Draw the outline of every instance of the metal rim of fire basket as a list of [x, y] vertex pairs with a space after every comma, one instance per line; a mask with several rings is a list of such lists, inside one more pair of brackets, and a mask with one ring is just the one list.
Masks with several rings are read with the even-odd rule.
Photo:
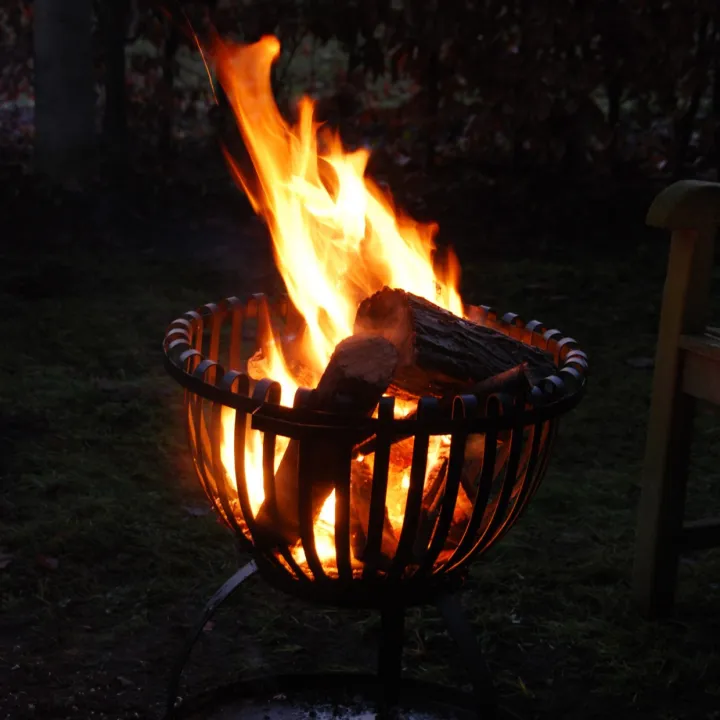
[[[257, 570], [268, 583], [295, 596], [339, 606], [381, 609], [384, 628], [379, 667], [392, 681], [399, 674], [405, 607], [436, 603], [470, 668], [480, 675], [472, 683], [484, 709], [486, 693], [495, 697], [486, 670], [469, 642], [473, 635], [455, 608], [452, 593], [463, 585], [471, 558], [486, 551], [512, 527], [538, 487], [546, 471], [560, 416], [577, 405], [585, 392], [588, 360], [576, 341], [536, 320], [526, 323], [512, 312], [501, 316], [488, 306], [467, 306], [467, 318], [552, 355], [557, 371], [535, 386], [528, 397], [499, 393], [490, 396], [482, 408], [475, 395], [455, 396], [449, 419], [438, 412], [437, 398], [420, 397], [415, 420], [394, 417], [394, 397], [381, 398], [376, 419], [312, 410], [304, 406], [313, 390], [298, 389], [292, 407], [280, 406], [282, 386], [268, 378], [251, 383], [243, 358], [274, 340], [273, 316], [284, 324], [281, 342], [298, 340], [305, 323], [286, 296], [271, 304], [265, 295], [252, 295], [245, 303], [234, 297], [190, 311], [171, 323], [164, 338], [165, 369], [184, 388], [189, 440], [195, 468], [217, 513], [234, 532], [240, 549], [249, 551], [254, 559], [234, 574], [211, 598], [187, 643], [171, 679], [169, 708], [173, 709], [183, 665], [209, 617]], [[299, 542], [307, 560], [302, 568], [291, 552], [290, 541], [278, 531], [262, 529], [250, 505], [242, 462], [248, 418], [250, 428], [264, 432], [262, 461], [264, 488], [270, 499], [269, 521], [278, 519], [273, 462], [276, 435], [297, 439]], [[331, 575], [319, 560], [314, 536], [311, 497], [313, 480], [299, 483], [304, 458], [310, 458], [319, 439], [323, 446], [338, 442], [335, 525], [336, 573]], [[393, 554], [383, 557], [383, 511], [387, 488], [391, 443], [414, 436], [413, 456], [402, 527]], [[351, 565], [350, 470], [351, 449], [375, 433], [375, 459], [367, 526], [355, 523], [363, 567], [359, 576]], [[483, 435], [482, 459], [472, 509], [449, 553], [441, 559], [453, 522], [468, 438], [473, 434]], [[422, 508], [429, 435], [451, 435], [445, 490], [429, 511]], [[225, 406], [245, 415], [235, 426], [235, 455], [238, 500], [243, 518], [237, 520], [226, 489], [231, 479], [223, 468], [220, 432], [209, 436], [205, 422], [218, 429]], [[497, 495], [489, 502], [495, 481], [500, 435], [504, 430], [507, 450]], [[431, 520], [419, 525], [422, 513]]]
[[[247, 342], [257, 349], [272, 339], [272, 310], [283, 324], [285, 337], [299, 337], [304, 321], [285, 296], [272, 306], [265, 295], [254, 295], [245, 303], [234, 297], [186, 313], [171, 324], [164, 339], [165, 363], [168, 373], [185, 388], [189, 438], [194, 462], [204, 488], [218, 514], [235, 534], [240, 547], [252, 553], [267, 582], [296, 596], [325, 600], [340, 606], [379, 607], [388, 602], [419, 606], [462, 585], [471, 558], [492, 546], [518, 519], [544, 476], [560, 416], [579, 403], [586, 385], [587, 357], [574, 340], [536, 320], [526, 324], [514, 313], [500, 317], [490, 307], [467, 307], [467, 318], [552, 354], [558, 370], [535, 387], [529, 400], [501, 393], [489, 397], [483, 412], [474, 395], [457, 396], [450, 419], [433, 414], [438, 405], [437, 398], [420, 397], [416, 421], [394, 417], [394, 397], [382, 398], [377, 419], [310, 410], [302, 406], [311, 390], [298, 389], [293, 407], [280, 406], [281, 385], [268, 379], [257, 381], [252, 388], [249, 376], [240, 371], [243, 355], [248, 356]], [[337, 484], [336, 545], [337, 574], [329, 574], [318, 558], [308, 506], [311, 491], [306, 483], [298, 493], [299, 532], [308, 567], [300, 566], [290, 550], [294, 542], [258, 522], [251, 511], [245, 480], [239, 495], [243, 521], [237, 521], [224, 483], [215, 488], [214, 472], [221, 455], [219, 435], [204, 440], [202, 401], [209, 401], [210, 423], [219, 423], [223, 406], [235, 409], [250, 421], [249, 427], [264, 433], [263, 464], [267, 446], [274, 448], [275, 437], [283, 436], [312, 444], [318, 440], [347, 449], [375, 434], [382, 458], [373, 475], [372, 506], [365, 541], [362, 577], [357, 577], [351, 565], [349, 476], [340, 478]], [[474, 501], [471, 517], [450, 555], [439, 560], [452, 525], [461, 468], [454, 464], [452, 492], [442, 495], [440, 519], [427, 548], [415, 544], [422, 511], [422, 481], [425, 471], [413, 454], [408, 501], [397, 548], [392, 558], [383, 558], [382, 521], [373, 500], [384, 495], [391, 442], [404, 436], [422, 437], [421, 447], [430, 435], [450, 435], [461, 446], [474, 433], [491, 439], [493, 458], [504, 430], [513, 438], [500, 493], [492, 507], [490, 503], [494, 461], [482, 467], [483, 490]], [[263, 469], [266, 491], [275, 499], [274, 474]], [[527, 443], [517, 429], [535, 427], [532, 441]], [[270, 519], [277, 522], [277, 506], [270, 505]], [[225, 370], [220, 359], [233, 369]]]
[[[256, 318], [270, 307], [298, 333], [303, 319], [294, 309], [287, 296], [282, 296], [274, 304], [263, 294], [254, 294], [245, 303], [235, 296], [216, 303], [208, 303], [195, 310], [186, 312], [169, 325], [163, 344], [166, 371], [191, 394], [254, 416], [252, 428], [300, 439], [307, 433], [326, 432], [346, 436], [352, 430], [365, 437], [377, 427], [380, 421], [376, 418], [357, 419], [340, 414], [282, 405], [265, 400], [273, 380], [256, 381], [265, 392], [238, 394], [238, 387], [251, 382], [247, 374], [235, 369], [226, 370], [221, 364], [205, 357], [202, 352], [204, 331], [208, 328], [210, 353], [217, 356], [222, 328], [229, 317], [231, 337], [228, 358], [231, 369], [240, 365], [243, 321]], [[445, 435], [458, 430], [480, 434], [490, 429], [507, 430], [519, 423], [527, 424], [543, 422], [568, 412], [579, 403], [585, 391], [589, 359], [575, 340], [535, 319], [525, 323], [519, 315], [509, 312], [501, 316], [491, 307], [470, 305], [465, 308], [467, 317], [474, 322], [502, 333], [551, 354], [558, 370], [533, 387], [530, 399], [532, 406], [515, 412], [454, 419], [415, 419], [393, 418], [392, 433], [411, 435], [421, 427], [431, 434]]]

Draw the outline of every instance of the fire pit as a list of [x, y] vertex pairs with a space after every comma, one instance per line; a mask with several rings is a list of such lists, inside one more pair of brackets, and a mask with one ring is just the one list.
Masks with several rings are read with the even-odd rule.
[[300, 101], [297, 126], [288, 125], [277, 109], [271, 92], [270, 67], [280, 51], [276, 38], [264, 38], [253, 46], [216, 46], [214, 60], [255, 171], [249, 172], [227, 153], [231, 170], [270, 229], [276, 262], [289, 296], [272, 301], [259, 294], [243, 302], [234, 297], [187, 313], [169, 326], [164, 345], [167, 371], [185, 388], [185, 411], [190, 448], [196, 471], [215, 510], [252, 559], [211, 598], [172, 674], [168, 712], [173, 714], [182, 668], [202, 627], [222, 602], [256, 572], [277, 589], [311, 602], [377, 609], [383, 618], [378, 670], [382, 705], [396, 705], [407, 682], [400, 677], [405, 608], [430, 603], [438, 606], [472, 676], [474, 695], [451, 699], [450, 704], [492, 717], [496, 708], [492, 682], [455, 597], [472, 558], [489, 550], [517, 520], [541, 482], [547, 467], [560, 416], [578, 403], [585, 387], [586, 357], [573, 340], [535, 320], [526, 324], [516, 315], [499, 316], [491, 308], [465, 306], [458, 292], [459, 267], [453, 255], [438, 264], [433, 225], [420, 224], [396, 211], [387, 195], [365, 175], [367, 150], [345, 151], [337, 137], [317, 130], [311, 100]]
[[[271, 379], [252, 380], [247, 373], [248, 363], [269, 340], [272, 318], [281, 326], [288, 356], [301, 336], [301, 320], [286, 298], [272, 304], [261, 294], [244, 303], [234, 297], [187, 313], [169, 326], [164, 345], [167, 371], [185, 388], [185, 410], [190, 448], [198, 476], [217, 513], [234, 533], [241, 548], [251, 553], [255, 560], [236, 574], [211, 601], [198, 626], [198, 632], [222, 601], [256, 570], [269, 583], [287, 593], [319, 603], [380, 609], [384, 623], [380, 675], [391, 697], [399, 680], [404, 607], [438, 603], [476, 678], [475, 702], [487, 712], [494, 704], [491, 686], [451, 593], [462, 585], [470, 559], [490, 549], [515, 522], [539, 486], [547, 467], [560, 416], [578, 403], [585, 386], [586, 357], [575, 341], [535, 320], [526, 324], [513, 314], [500, 317], [489, 307], [467, 307], [466, 314], [472, 321], [551, 354], [559, 370], [533, 387], [527, 396], [491, 392], [481, 405], [477, 394], [456, 395], [446, 413], [436, 397], [421, 397], [414, 418], [397, 416], [394, 397], [381, 397], [375, 418], [308, 410], [311, 390], [298, 390], [292, 407], [281, 405], [281, 386]], [[278, 443], [297, 442], [297, 509], [300, 536], [291, 545], [258, 521], [260, 506], [271, 517], [278, 518], [276, 478]], [[333, 463], [331, 522], [312, 514], [313, 454], [332, 447]], [[397, 444], [412, 442], [407, 488], [392, 486], [391, 457]], [[428, 457], [436, 440], [446, 452], [441, 490], [428, 501]], [[388, 490], [404, 493], [404, 512], [394, 541], [387, 541]], [[374, 454], [368, 502], [359, 502], [354, 484], [368, 481], [352, 467], [363, 462], [357, 450], [366, 447]], [[468, 466], [478, 481], [474, 492], [467, 482]], [[177, 675], [170, 693], [174, 702], [178, 685]], [[480, 457], [466, 460], [480, 446]]]

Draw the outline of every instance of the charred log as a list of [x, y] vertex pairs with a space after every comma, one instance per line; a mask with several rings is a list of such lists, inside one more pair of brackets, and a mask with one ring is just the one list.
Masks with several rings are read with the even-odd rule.
[[[527, 373], [527, 364], [523, 364], [487, 379], [467, 389], [463, 394], [468, 395], [473, 395], [479, 403], [481, 413], [485, 404], [491, 395], [503, 393], [517, 397], [525, 397], [532, 388]], [[376, 443], [376, 436], [374, 435], [354, 446], [353, 452], [354, 456], [371, 454], [375, 451]], [[450, 416], [456, 393], [451, 393], [440, 398], [439, 406], [440, 416]], [[416, 410], [407, 415], [405, 419], [413, 419], [417, 417]]]
[[[352, 464], [351, 481], [351, 539], [353, 554], [360, 561], [367, 562], [366, 552], [372, 492], [372, 472], [370, 467], [367, 463], [355, 460]], [[398, 540], [389, 519], [386, 505], [383, 521], [380, 554], [378, 560], [378, 569], [382, 570], [388, 568], [397, 548]]]
[[[357, 335], [348, 338], [339, 343], [307, 405], [308, 409], [362, 416], [370, 416], [387, 389], [397, 364], [398, 354], [392, 343], [378, 336]], [[334, 488], [337, 477], [348, 470], [352, 447], [342, 443], [292, 439], [288, 446], [275, 475], [275, 507], [267, 507], [267, 502], [260, 507], [256, 520], [262, 528], [288, 543], [293, 543], [299, 539], [299, 482], [312, 482], [311, 497], [313, 523], [317, 518], [325, 501]], [[303, 455], [308, 461], [303, 470], [305, 476], [298, 478], [298, 465], [302, 443]]]

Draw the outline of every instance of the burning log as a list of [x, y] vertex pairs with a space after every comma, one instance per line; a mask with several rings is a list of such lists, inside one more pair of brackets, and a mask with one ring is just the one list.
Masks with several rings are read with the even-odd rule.
[[[471, 504], [475, 500], [478, 490], [485, 451], [485, 435], [471, 435], [468, 439], [466, 446], [466, 461], [461, 474], [460, 484]], [[492, 476], [493, 482], [499, 477], [508, 460], [510, 448], [510, 438], [507, 434], [502, 440], [498, 440], [496, 457]]]
[[461, 318], [420, 297], [402, 290], [385, 288], [361, 302], [355, 318], [355, 332], [379, 335], [391, 341], [399, 351], [399, 363], [389, 389], [390, 393], [401, 397], [431, 395], [442, 397], [466, 392], [474, 385], [524, 363], [529, 383], [534, 384], [555, 371], [555, 366], [547, 354], [504, 334]]
[[[398, 354], [392, 343], [381, 337], [370, 335], [353, 335], [338, 344], [318, 384], [307, 405], [307, 409], [363, 416], [371, 415], [386, 390], [396, 369]], [[293, 439], [288, 445], [275, 475], [276, 517], [268, 503], [263, 503], [255, 520], [261, 527], [291, 544], [300, 538], [298, 461], [301, 441]], [[342, 444], [313, 441], [303, 441], [303, 453], [308, 459], [303, 482], [312, 482], [311, 499], [313, 524], [317, 518], [325, 501], [332, 491], [337, 477], [345, 469], [350, 458], [351, 449]]]
[[423, 557], [432, 538], [432, 535], [438, 520], [442, 503], [444, 497], [448, 466], [448, 456], [446, 455], [439, 460], [431, 470], [426, 480], [420, 519], [416, 536], [414, 551], [416, 557]]
[[[517, 366], [486, 379], [469, 388], [467, 393], [475, 396], [481, 407], [491, 395], [503, 393], [515, 396], [528, 394], [532, 387], [528, 373], [528, 363], [524, 362]], [[441, 405], [451, 406], [454, 396], [442, 398]]]
[[473, 502], [467, 495], [462, 484], [461, 484], [458, 490], [458, 495], [452, 521], [445, 546], [444, 551], [450, 553], [459, 546], [465, 533], [473, 512]]
[[[338, 345], [308, 404], [309, 409], [369, 416], [386, 391], [401, 397], [435, 394], [440, 397], [441, 413], [449, 415], [455, 394], [474, 394], [482, 406], [491, 393], [506, 392], [514, 395], [528, 393], [533, 380], [552, 373], [555, 367], [545, 354], [497, 332], [462, 319], [418, 297], [402, 291], [385, 288], [361, 303], [356, 316], [355, 334]], [[287, 544], [295, 543], [300, 536], [298, 470], [300, 440], [291, 440], [275, 475], [275, 504], [264, 503], [256, 519], [259, 525]], [[340, 474], [347, 471], [349, 448], [338, 443], [318, 444], [317, 448], [304, 446], [303, 482], [312, 482], [311, 497], [312, 520], [316, 521]], [[353, 552], [361, 560], [367, 539], [367, 519], [372, 487], [371, 472], [365, 463], [354, 460], [351, 466], [351, 513]], [[447, 473], [447, 456], [446, 452], [429, 471], [423, 499], [422, 517], [417, 538], [417, 549], [431, 537], [442, 501]], [[463, 495], [469, 499], [475, 496], [478, 468], [482, 466], [483, 448], [470, 444], [466, 451], [466, 465], [462, 480]], [[382, 556], [393, 557], [398, 539], [386, 509], [383, 531]], [[412, 448], [399, 439], [391, 449], [391, 466], [398, 470], [410, 463]], [[352, 457], [374, 453], [375, 438], [371, 438], [352, 449]]]
[[[372, 471], [369, 465], [364, 461], [355, 460], [352, 464], [351, 481], [351, 500], [352, 524], [351, 529], [352, 535], [351, 540], [354, 557], [361, 561], [365, 561], [372, 490]], [[386, 504], [383, 521], [382, 534], [379, 562], [379, 569], [386, 569], [395, 553], [397, 548], [398, 541], [389, 518]]]
[[[451, 549], [459, 545], [472, 513], [483, 463], [485, 447], [485, 439], [483, 435], [475, 435], [469, 437], [465, 451], [465, 462], [461, 475], [454, 515], [446, 543], [446, 549]], [[427, 549], [438, 521], [445, 493], [449, 460], [449, 447], [438, 459], [435, 464], [429, 471], [426, 479], [420, 520], [415, 543], [415, 557], [422, 557]], [[499, 444], [499, 451], [495, 461], [492, 478], [493, 483], [499, 477], [508, 459], [510, 443], [506, 442]]]
[[[516, 396], [524, 396], [532, 388], [527, 375], [527, 365], [524, 363], [485, 380], [469, 388], [464, 394], [469, 395], [474, 395], [481, 408], [492, 394], [504, 393]], [[354, 457], [360, 455], [367, 455], [375, 451], [377, 436], [373, 435], [355, 446], [353, 450]], [[451, 411], [455, 393], [440, 397], [439, 407], [441, 414], [448, 415]], [[417, 417], [416, 411], [412, 411], [405, 418], [409, 420]]]

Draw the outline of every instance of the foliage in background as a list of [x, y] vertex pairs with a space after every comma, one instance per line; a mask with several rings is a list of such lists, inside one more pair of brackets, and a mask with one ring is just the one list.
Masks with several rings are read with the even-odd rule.
[[[131, 133], [144, 131], [163, 147], [182, 137], [205, 137], [214, 127], [207, 119], [214, 100], [196, 42], [206, 43], [212, 27], [225, 36], [248, 43], [269, 32], [281, 37], [284, 53], [274, 78], [278, 95], [286, 105], [302, 91], [321, 99], [320, 115], [342, 126], [351, 142], [382, 143], [398, 163], [416, 162], [425, 167], [465, 157], [492, 171], [554, 169], [566, 173], [636, 171], [648, 173], [700, 174], [717, 166], [720, 131], [720, 10], [713, 0], [609, 0], [600, 4], [571, 0], [291, 0], [208, 0], [204, 1], [110, 0], [97, 4], [97, 64], [100, 106], [126, 115]], [[32, 98], [29, 57], [32, 5], [28, 0], [1, 0], [0, 11], [2, 69], [0, 119], [4, 138], [29, 135]], [[124, 47], [125, 78], [112, 69], [113, 43]], [[125, 132], [125, 117], [104, 124]], [[112, 95], [126, 98], [127, 110], [110, 101]]]

